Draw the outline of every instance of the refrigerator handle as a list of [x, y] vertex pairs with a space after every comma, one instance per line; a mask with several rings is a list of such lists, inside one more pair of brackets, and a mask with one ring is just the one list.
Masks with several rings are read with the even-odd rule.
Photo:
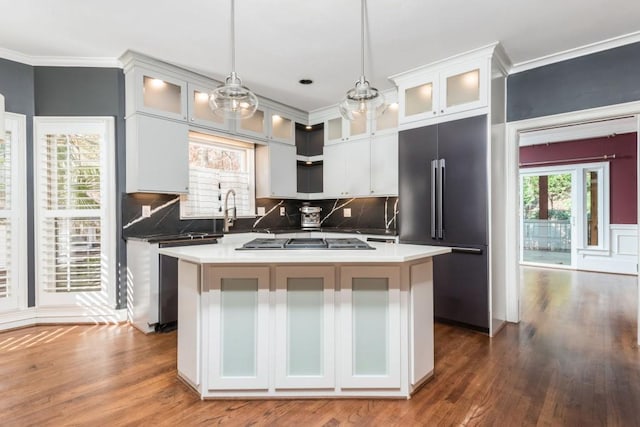
[[438, 159], [438, 171], [439, 175], [438, 180], [438, 198], [437, 202], [438, 210], [437, 214], [438, 222], [437, 231], [439, 239], [444, 239], [444, 227], [443, 208], [445, 193], [444, 195], [445, 185], [445, 178], [446, 174], [445, 163], [445, 159]]
[[438, 164], [438, 160], [432, 160], [431, 163], [431, 217], [430, 215], [431, 223], [431, 237], [436, 240], [436, 188], [437, 190], [436, 184]]

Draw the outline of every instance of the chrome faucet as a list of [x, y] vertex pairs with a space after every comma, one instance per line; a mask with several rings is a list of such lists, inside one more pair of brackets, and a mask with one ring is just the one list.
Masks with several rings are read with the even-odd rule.
[[[229, 189], [225, 194], [224, 205], [224, 219], [223, 232], [229, 232], [229, 227], [233, 225], [233, 223], [236, 219], [236, 194], [233, 189]], [[233, 196], [233, 208], [228, 208], [228, 200], [231, 193]], [[229, 210], [233, 211], [231, 217], [229, 217]]]

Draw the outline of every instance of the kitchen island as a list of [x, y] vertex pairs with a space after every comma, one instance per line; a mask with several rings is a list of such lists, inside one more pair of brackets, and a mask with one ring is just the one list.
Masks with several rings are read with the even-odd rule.
[[432, 256], [450, 252], [450, 248], [386, 243], [370, 243], [376, 250], [237, 250], [244, 242], [254, 239], [255, 234], [222, 238], [218, 244], [160, 249], [160, 253], [179, 258], [178, 319], [178, 375], [204, 398], [261, 398], [378, 397], [407, 398], [434, 373]]

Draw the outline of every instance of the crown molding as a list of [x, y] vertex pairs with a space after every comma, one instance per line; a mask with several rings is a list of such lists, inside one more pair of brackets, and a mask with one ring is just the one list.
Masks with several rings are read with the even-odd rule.
[[34, 56], [25, 54], [12, 50], [0, 47], [0, 58], [33, 66], [46, 66], [87, 67], [110, 68], [123, 68], [121, 63], [117, 58], [103, 57], [73, 57], [51, 56]]
[[535, 59], [514, 64], [511, 69], [510, 74], [514, 74], [547, 65], [599, 52], [634, 43], [640, 42], [640, 31], [636, 32], [604, 40], [579, 47], [548, 55]]

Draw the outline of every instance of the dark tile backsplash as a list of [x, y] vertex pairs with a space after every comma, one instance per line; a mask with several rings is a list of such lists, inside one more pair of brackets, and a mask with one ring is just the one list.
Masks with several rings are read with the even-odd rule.
[[[137, 237], [164, 234], [175, 234], [191, 232], [222, 232], [222, 219], [206, 219], [180, 220], [180, 197], [175, 195], [141, 193], [123, 194], [123, 237]], [[351, 230], [377, 230], [395, 234], [397, 227], [397, 197], [374, 197], [370, 198], [344, 199], [332, 199], [309, 201], [310, 205], [321, 207], [321, 227]], [[266, 216], [251, 218], [239, 218], [231, 228], [232, 232], [259, 230], [300, 230], [300, 211], [303, 201], [290, 199], [256, 199], [256, 206], [265, 208]], [[149, 218], [142, 218], [142, 205], [150, 205], [152, 213]], [[345, 218], [342, 211], [346, 207], [351, 208], [351, 218]], [[280, 216], [280, 207], [285, 207], [286, 215]]]

